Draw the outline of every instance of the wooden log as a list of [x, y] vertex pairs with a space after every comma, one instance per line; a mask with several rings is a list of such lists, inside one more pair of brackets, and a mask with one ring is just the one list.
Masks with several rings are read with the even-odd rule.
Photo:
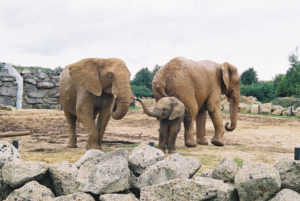
[[31, 133], [31, 131], [27, 130], [25, 131], [13, 131], [2, 133], [0, 133], [0, 138], [9, 137], [14, 137], [23, 136], [30, 135]]

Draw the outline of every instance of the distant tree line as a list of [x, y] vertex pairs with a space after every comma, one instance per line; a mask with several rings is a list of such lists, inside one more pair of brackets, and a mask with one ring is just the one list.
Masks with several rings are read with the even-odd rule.
[[240, 87], [241, 95], [250, 96], [254, 96], [260, 101], [264, 102], [268, 102], [276, 98], [281, 97], [285, 97], [292, 96], [300, 98], [300, 62], [297, 55], [297, 47], [288, 57], [289, 63], [290, 61], [290, 66], [286, 73], [287, 74], [280, 74], [276, 75], [272, 81], [258, 81], [257, 73], [252, 66], [241, 74], [241, 85]]

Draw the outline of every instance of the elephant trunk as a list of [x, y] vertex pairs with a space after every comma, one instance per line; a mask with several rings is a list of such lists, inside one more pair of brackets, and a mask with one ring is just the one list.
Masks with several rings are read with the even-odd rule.
[[149, 116], [153, 117], [157, 117], [160, 115], [155, 114], [153, 111], [149, 110], [148, 109], [145, 105], [141, 99], [137, 98], [136, 100], [139, 102], [140, 102], [141, 105], [145, 114], [147, 114]]
[[231, 122], [229, 127], [229, 123], [228, 121], [225, 125], [225, 129], [228, 131], [232, 131], [236, 128], [237, 124], [237, 118], [239, 102], [239, 98], [230, 98], [230, 116]]
[[118, 120], [123, 118], [126, 114], [130, 106], [131, 98], [132, 100], [133, 96], [132, 92], [128, 83], [124, 83], [123, 85], [121, 84], [118, 86], [125, 86], [121, 89], [120, 90], [116, 90], [117, 92], [118, 93], [114, 93], [114, 99], [113, 104], [111, 110], [111, 115], [113, 119]]

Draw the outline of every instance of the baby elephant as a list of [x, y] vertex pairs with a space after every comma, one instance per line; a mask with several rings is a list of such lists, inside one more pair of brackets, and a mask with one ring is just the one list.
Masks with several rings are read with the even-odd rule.
[[141, 99], [137, 98], [136, 100], [141, 103], [142, 106], [144, 111], [148, 116], [157, 117], [157, 118], [160, 122], [159, 137], [159, 148], [165, 152], [167, 148], [169, 153], [173, 153], [176, 152], [175, 144], [177, 136], [180, 130], [181, 124], [184, 118], [185, 111], [185, 107], [183, 103], [181, 101], [174, 97], [163, 97], [157, 102], [153, 110], [148, 110], [144, 103], [143, 103]]

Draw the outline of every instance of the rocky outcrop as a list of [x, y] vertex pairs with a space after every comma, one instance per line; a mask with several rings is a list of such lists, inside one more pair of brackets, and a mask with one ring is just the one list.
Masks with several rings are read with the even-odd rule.
[[238, 172], [238, 167], [234, 161], [230, 158], [223, 158], [220, 163], [214, 168], [212, 172], [212, 177], [215, 179], [219, 179], [228, 182], [233, 182], [235, 177]]
[[292, 190], [288, 189], [283, 189], [279, 192], [271, 199], [268, 201], [299, 201], [300, 199], [300, 194]]
[[0, 141], [0, 170], [6, 163], [21, 160], [20, 155], [17, 149], [11, 144], [5, 141]]

